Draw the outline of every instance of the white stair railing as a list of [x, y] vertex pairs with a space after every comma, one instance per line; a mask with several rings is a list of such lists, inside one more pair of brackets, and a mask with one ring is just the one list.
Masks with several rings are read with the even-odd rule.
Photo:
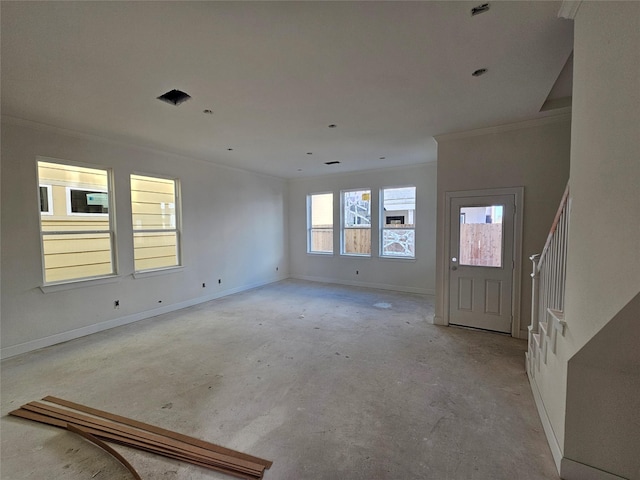
[[529, 341], [527, 357], [527, 365], [529, 374], [533, 376], [536, 370], [540, 370], [540, 362], [547, 363], [547, 352], [550, 347], [555, 354], [558, 331], [563, 336], [566, 324], [564, 320], [564, 303], [567, 249], [569, 228], [569, 185], [567, 185], [543, 250], [541, 254], [537, 254], [530, 257], [533, 263], [532, 282], [532, 306], [531, 323], [529, 327]]

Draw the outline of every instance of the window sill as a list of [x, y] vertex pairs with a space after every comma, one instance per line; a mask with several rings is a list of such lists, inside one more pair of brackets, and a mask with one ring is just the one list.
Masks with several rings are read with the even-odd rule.
[[382, 256], [377, 257], [383, 260], [387, 260], [405, 262], [414, 263], [417, 261], [416, 257], [410, 257], [390, 256], [384, 256], [380, 255]]
[[357, 254], [341, 253], [340, 255], [344, 257], [366, 258], [372, 258], [372, 255], [368, 254]]
[[334, 253], [332, 252], [307, 252], [307, 255], [312, 256], [334, 256]]
[[117, 275], [110, 275], [108, 276], [99, 277], [88, 279], [83, 279], [75, 280], [59, 283], [43, 285], [38, 288], [44, 293], [51, 293], [85, 287], [114, 283], [118, 281], [120, 277]]
[[180, 272], [184, 270], [184, 266], [177, 266], [175, 267], [169, 267], [160, 269], [141, 271], [133, 273], [133, 278], [138, 279], [156, 276], [174, 273]]

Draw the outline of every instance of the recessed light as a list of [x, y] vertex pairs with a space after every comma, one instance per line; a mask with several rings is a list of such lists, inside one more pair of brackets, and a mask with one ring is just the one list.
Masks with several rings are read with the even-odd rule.
[[472, 74], [472, 76], [477, 77], [482, 75], [486, 73], [487, 71], [487, 69], [485, 68], [475, 70]]
[[378, 158], [381, 160], [383, 160], [387, 158], [383, 156]]
[[179, 90], [174, 89], [156, 98], [157, 99], [170, 104], [177, 106], [191, 98], [191, 96], [186, 93]]
[[335, 128], [338, 126], [335, 124], [332, 124], [328, 125], [328, 128]]
[[212, 115], [213, 113], [214, 112], [210, 109], [204, 109], [203, 112], [205, 114]]
[[333, 165], [341, 163], [340, 161], [328, 161], [330, 162], [325, 162], [325, 165]]
[[233, 148], [227, 148], [228, 151], [233, 151]]
[[490, 6], [488, 3], [485, 3], [471, 9], [471, 16], [475, 16], [485, 12], [489, 10]]

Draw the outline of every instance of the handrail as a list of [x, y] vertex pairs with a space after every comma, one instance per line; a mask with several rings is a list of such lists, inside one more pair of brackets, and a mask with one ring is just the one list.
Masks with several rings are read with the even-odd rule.
[[567, 184], [550, 230], [542, 252], [538, 260], [538, 269], [542, 265], [547, 252], [550, 247], [553, 236], [556, 230], [561, 216], [565, 208], [569, 195], [569, 182]]
[[528, 364], [527, 365], [529, 375], [535, 375], [536, 368], [540, 370], [540, 362], [546, 363], [548, 345], [551, 345], [551, 351], [555, 354], [555, 345], [558, 332], [563, 336], [565, 324], [562, 313], [564, 308], [565, 292], [566, 265], [569, 230], [569, 184], [567, 184], [559, 206], [541, 254], [536, 254], [529, 257], [533, 264], [532, 279], [532, 298], [531, 321], [529, 328]]

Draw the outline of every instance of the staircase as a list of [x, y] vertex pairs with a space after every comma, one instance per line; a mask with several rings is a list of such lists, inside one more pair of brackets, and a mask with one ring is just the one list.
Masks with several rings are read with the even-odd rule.
[[569, 227], [569, 185], [567, 185], [543, 250], [541, 254], [537, 254], [530, 257], [533, 263], [532, 282], [532, 306], [531, 323], [528, 329], [528, 350], [526, 354], [527, 374], [534, 379], [536, 372], [540, 372], [541, 364], [547, 364], [548, 355], [555, 354], [558, 335], [564, 336], [566, 325], [564, 318], [564, 298], [567, 250]]

